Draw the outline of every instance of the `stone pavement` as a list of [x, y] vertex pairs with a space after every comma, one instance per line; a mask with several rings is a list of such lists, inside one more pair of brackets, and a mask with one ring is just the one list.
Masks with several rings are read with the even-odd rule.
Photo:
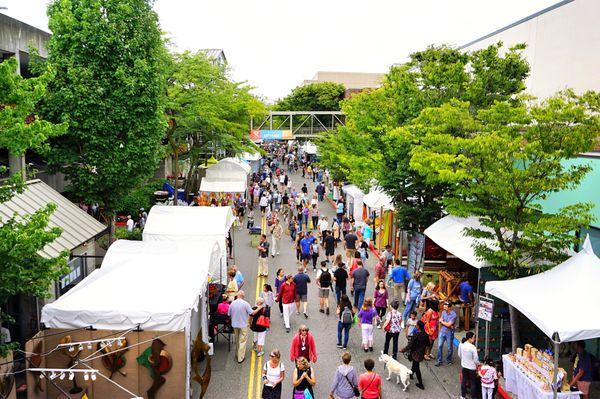
[[[277, 308], [272, 313], [272, 326], [267, 335], [264, 351], [267, 355], [272, 348], [278, 348], [282, 354], [282, 360], [286, 368], [286, 376], [283, 382], [283, 398], [291, 398], [291, 374], [294, 366], [289, 359], [290, 340], [300, 324], [306, 324], [315, 338], [317, 346], [318, 360], [313, 366], [316, 374], [315, 399], [327, 399], [333, 377], [343, 351], [337, 348], [337, 319], [333, 312], [328, 316], [318, 312], [317, 286], [314, 282], [315, 274], [310, 267], [308, 273], [313, 282], [309, 287], [308, 320], [301, 315], [292, 314], [291, 319], [292, 331], [287, 335]], [[253, 333], [249, 332], [246, 361], [239, 365], [235, 358], [233, 342], [231, 352], [227, 352], [227, 343], [221, 339], [215, 345], [215, 354], [212, 361], [212, 377], [206, 398], [260, 398], [262, 387], [260, 373], [263, 363], [268, 357], [258, 359], [251, 350]], [[414, 379], [406, 392], [402, 392], [401, 385], [396, 385], [394, 378], [390, 381], [383, 380], [383, 398], [458, 398], [460, 392], [458, 380], [459, 362], [455, 352], [455, 360], [453, 366], [434, 367], [434, 361], [420, 363], [425, 387], [424, 391], [416, 388]], [[244, 228], [235, 232], [234, 246], [235, 262], [244, 275], [245, 283], [246, 300], [252, 304], [265, 282], [265, 278], [257, 278], [257, 250], [251, 247], [248, 231]], [[385, 373], [382, 363], [377, 362], [377, 358], [383, 347], [385, 333], [379, 329], [375, 330], [374, 352], [366, 353], [361, 349], [361, 337], [359, 328], [355, 326], [351, 329], [348, 350], [352, 355], [352, 364], [360, 374], [364, 371], [363, 360], [369, 356], [376, 361], [375, 371], [381, 374]], [[274, 258], [269, 257], [269, 276], [266, 281], [273, 286], [276, 268], [283, 267], [287, 273], [296, 274], [297, 266], [289, 235], [283, 235], [281, 255]], [[305, 181], [311, 193], [314, 189], [314, 184], [297, 173], [291, 177], [294, 185], [298, 190]], [[329, 221], [335, 215], [332, 207], [326, 200], [320, 203], [320, 213], [328, 215]], [[366, 265], [372, 275], [374, 264], [374, 257], [371, 253]], [[374, 286], [370, 277], [366, 295], [372, 296]], [[410, 362], [400, 355], [400, 361], [410, 368]], [[399, 347], [406, 345], [406, 339], [401, 335]], [[329, 306], [334, 310], [335, 300], [332, 295]], [[343, 250], [341, 243], [336, 250], [336, 254]]]

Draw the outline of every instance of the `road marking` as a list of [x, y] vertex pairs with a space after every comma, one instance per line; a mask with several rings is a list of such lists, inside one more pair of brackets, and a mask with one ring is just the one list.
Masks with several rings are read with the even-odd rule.
[[[247, 398], [250, 399], [260, 399], [262, 392], [262, 357], [256, 356], [256, 352], [252, 349], [250, 364], [250, 368], [248, 377]], [[259, 295], [263, 285], [266, 281], [264, 277], [261, 276], [256, 278], [255, 300], [259, 298]], [[266, 218], [264, 215], [261, 220], [261, 233], [266, 235], [267, 227], [267, 223]], [[250, 337], [247, 339], [251, 339], [254, 337]], [[255, 380], [256, 382], [256, 390], [255, 387]], [[248, 336], [251, 332], [250, 330]]]

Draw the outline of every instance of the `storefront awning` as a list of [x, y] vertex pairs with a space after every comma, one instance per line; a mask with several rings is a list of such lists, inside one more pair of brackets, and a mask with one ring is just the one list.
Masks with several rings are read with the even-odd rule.
[[494, 296], [512, 305], [528, 318], [550, 338], [556, 337], [560, 342], [566, 342], [596, 338], [600, 338], [600, 312], [594, 310], [594, 305], [600, 303], [600, 291], [597, 286], [600, 279], [600, 260], [593, 252], [588, 235], [581, 251], [564, 262], [545, 272], [523, 278], [512, 280], [487, 282], [485, 286], [486, 293]]
[[58, 227], [62, 229], [61, 235], [42, 249], [39, 254], [46, 258], [53, 258], [57, 256], [63, 251], [71, 251], [82, 244], [92, 239], [106, 230], [106, 226], [101, 223], [41, 180], [36, 179], [28, 182], [23, 193], [14, 195], [10, 200], [0, 204], [0, 220], [7, 220], [15, 215], [28, 216], [50, 203], [54, 203], [57, 207], [55, 212], [50, 216], [49, 227]]

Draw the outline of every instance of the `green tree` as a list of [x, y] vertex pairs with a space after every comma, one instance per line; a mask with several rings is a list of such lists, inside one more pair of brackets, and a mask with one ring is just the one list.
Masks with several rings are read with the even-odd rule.
[[90, 203], [98, 202], [101, 206], [102, 214], [110, 226], [111, 238], [114, 237], [114, 216], [125, 196], [152, 176], [162, 155], [161, 143], [166, 127], [164, 112], [166, 51], [162, 40], [157, 16], [150, 0], [55, 0], [48, 6], [49, 26], [53, 34], [48, 45], [49, 55], [48, 62], [56, 75], [48, 86], [48, 96], [44, 104], [44, 112], [52, 121], [67, 121], [70, 126], [66, 135], [53, 141], [49, 162], [52, 170], [64, 173], [69, 182], [68, 190], [72, 198]]
[[530, 69], [519, 52], [524, 46], [516, 46], [500, 56], [501, 42], [472, 53], [465, 53], [447, 46], [433, 47], [411, 54], [410, 59], [406, 64], [393, 67], [386, 76], [382, 88], [355, 96], [342, 102], [342, 109], [346, 116], [346, 128], [341, 128], [339, 134], [326, 136], [320, 147], [322, 162], [329, 168], [338, 172], [338, 176], [351, 181], [367, 190], [374, 180], [392, 197], [400, 225], [403, 229], [421, 231], [439, 218], [443, 207], [441, 200], [448, 188], [446, 183], [433, 183], [428, 181], [409, 165], [412, 147], [420, 142], [419, 130], [407, 128], [424, 108], [439, 106], [455, 98], [470, 101], [472, 112], [488, 106], [492, 100], [510, 100], [525, 87], [523, 83]]
[[225, 66], [215, 64], [202, 52], [195, 53], [185, 52], [173, 56], [167, 90], [167, 112], [169, 120], [169, 126], [166, 133], [170, 150], [175, 159], [175, 176], [179, 174], [178, 161], [181, 155], [188, 160], [189, 167], [186, 173], [186, 192], [194, 191], [192, 186], [194, 173], [204, 160], [202, 156], [216, 148], [234, 154], [255, 148], [248, 135], [248, 120], [265, 114], [265, 105], [249, 91], [253, 88], [245, 84], [232, 81]]
[[[48, 228], [48, 222], [50, 217], [56, 208], [55, 204], [48, 204], [30, 215], [24, 216], [16, 215], [0, 221], [0, 304], [5, 304], [11, 296], [21, 294], [47, 297], [48, 288], [65, 270], [68, 253], [63, 253], [55, 258], [46, 258], [39, 255], [39, 251], [60, 236], [61, 232], [59, 228]], [[0, 63], [0, 148], [7, 149], [15, 155], [24, 155], [29, 148], [44, 153], [47, 149], [46, 140], [64, 133], [66, 126], [62, 124], [54, 125], [41, 119], [36, 112], [36, 105], [44, 94], [48, 75], [30, 79], [24, 79], [15, 73], [17, 64], [13, 58]], [[8, 201], [15, 195], [23, 192], [26, 186], [20, 174], [15, 174], [0, 185], [0, 203]], [[4, 358], [10, 350], [17, 346], [12, 344], [6, 345], [0, 338], [0, 358]], [[3, 313], [0, 306], [0, 323], [13, 321], [8, 315]], [[0, 167], [2, 173], [6, 172], [6, 167]]]
[[276, 103], [275, 110], [284, 111], [340, 111], [340, 103], [344, 96], [345, 91], [345, 87], [341, 84], [330, 82], [319, 82], [298, 86], [293, 89], [291, 93]]
[[[502, 278], [511, 279], [532, 273], [564, 260], [568, 255], [566, 250], [578, 244], [579, 239], [574, 233], [591, 222], [591, 204], [580, 203], [565, 207], [554, 213], [545, 212], [540, 203], [552, 193], [575, 188], [590, 169], [589, 165], [565, 167], [563, 161], [590, 150], [599, 136], [598, 95], [589, 92], [580, 98], [568, 90], [541, 103], [527, 103], [495, 102], [491, 107], [472, 113], [472, 104], [455, 100], [441, 106], [424, 109], [412, 126], [422, 134], [421, 142], [412, 149], [410, 164], [432, 184], [443, 183], [451, 188], [445, 195], [443, 202], [450, 213], [460, 216], [477, 216], [484, 227], [467, 229], [466, 233], [478, 240], [474, 249], [477, 256], [491, 264], [493, 272]], [[519, 345], [516, 310], [510, 305], [511, 326], [513, 350]]]

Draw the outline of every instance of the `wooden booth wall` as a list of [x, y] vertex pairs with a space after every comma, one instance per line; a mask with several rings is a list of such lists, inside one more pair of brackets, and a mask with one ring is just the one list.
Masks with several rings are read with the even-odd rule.
[[[130, 332], [126, 334], [128, 346], [159, 337], [165, 345], [164, 349], [170, 353], [173, 364], [171, 369], [164, 375], [166, 382], [157, 392], [156, 399], [179, 398], [185, 398], [186, 378], [186, 360], [185, 337], [183, 330], [160, 338], [160, 336], [170, 332], [152, 331], [141, 332]], [[125, 353], [126, 365], [120, 370], [124, 373], [115, 372], [112, 380], [141, 397], [147, 398], [147, 390], [153, 385], [150, 370], [138, 364], [136, 359], [153, 343], [150, 341], [130, 348]], [[50, 329], [39, 333], [26, 344], [26, 351], [46, 353], [55, 348], [66, 335], [71, 336], [71, 342], [76, 342], [107, 338], [106, 339], [119, 337], [119, 332], [115, 330], [80, 330], [57, 334], [67, 330]], [[85, 390], [81, 393], [76, 395], [71, 395], [72, 398], [80, 398], [85, 392], [89, 399], [131, 399], [130, 395], [99, 375], [95, 381], [89, 380], [85, 381], [82, 374], [77, 373], [75, 377], [76, 384]], [[65, 397], [46, 378], [39, 381], [39, 373], [27, 372], [28, 399], [52, 399]], [[42, 358], [40, 367], [51, 368], [67, 368], [73, 363], [66, 350], [54, 352]], [[56, 377], [53, 382], [68, 393], [73, 387], [73, 382], [66, 377], [63, 381]], [[108, 377], [110, 373], [99, 358], [88, 364], [93, 368]], [[90, 351], [86, 345], [77, 358], [83, 359], [97, 350], [96, 343]], [[84, 369], [84, 366], [78, 366], [77, 369]]]

